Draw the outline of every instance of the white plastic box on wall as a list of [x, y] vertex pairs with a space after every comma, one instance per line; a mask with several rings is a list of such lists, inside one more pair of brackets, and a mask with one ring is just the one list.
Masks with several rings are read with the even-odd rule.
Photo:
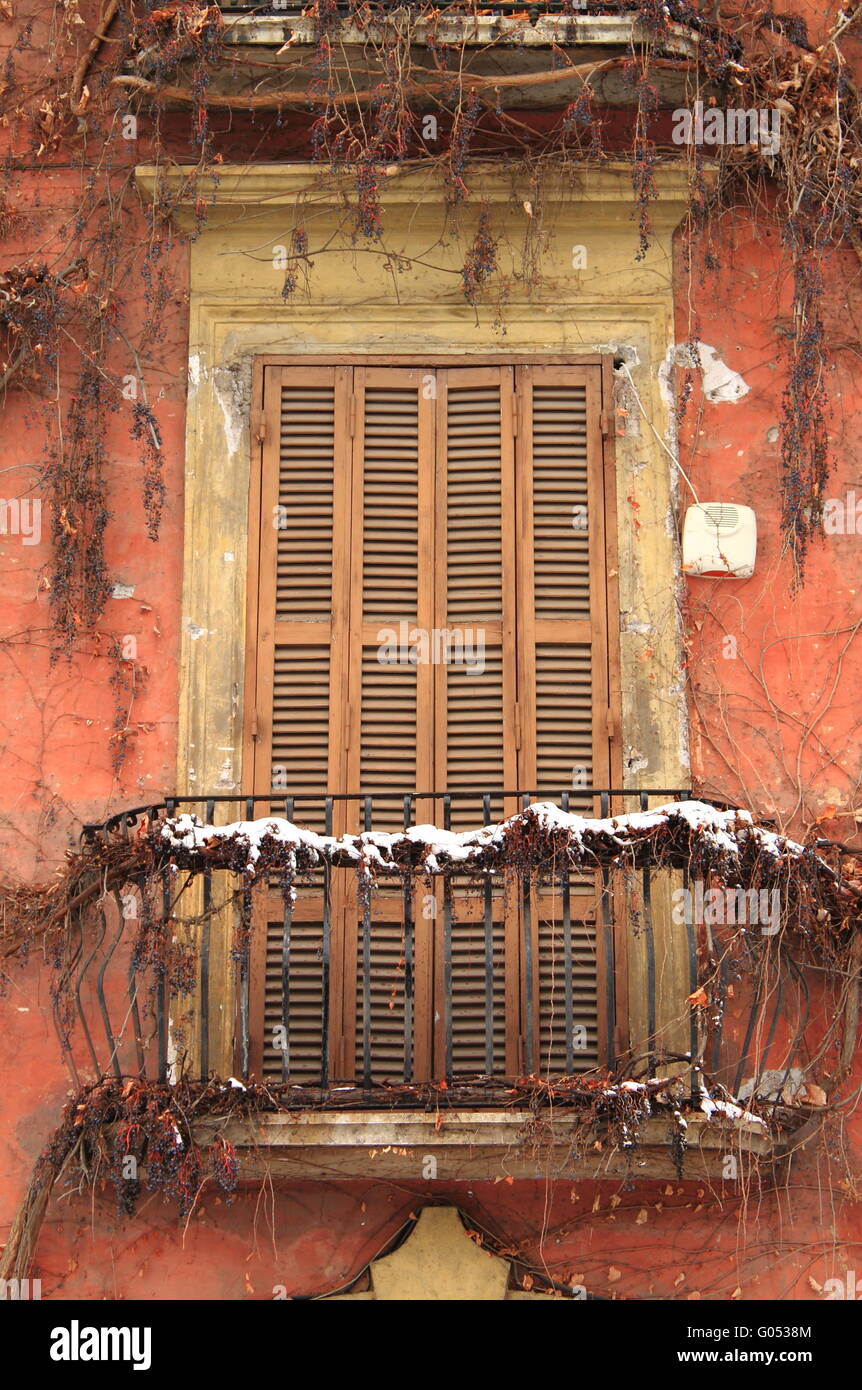
[[748, 578], [754, 573], [757, 541], [756, 517], [754, 511], [746, 506], [721, 502], [704, 502], [689, 507], [685, 516], [682, 541], [682, 571], [688, 575], [700, 577], [732, 576], [739, 578]]

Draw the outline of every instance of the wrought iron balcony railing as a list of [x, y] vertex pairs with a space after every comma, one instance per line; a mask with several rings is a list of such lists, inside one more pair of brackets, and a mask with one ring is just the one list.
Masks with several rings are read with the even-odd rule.
[[[807, 1020], [800, 1017], [788, 1052], [780, 987], [770, 1022], [765, 1011], [773, 992], [751, 994], [748, 1014], [725, 1041], [724, 1010], [733, 964], [717, 957], [690, 914], [678, 925], [670, 924], [668, 870], [597, 868], [595, 875], [515, 863], [471, 881], [469, 872], [448, 871], [432, 882], [419, 867], [378, 893], [351, 889], [352, 871], [326, 864], [287, 885], [271, 874], [230, 886], [225, 869], [182, 870], [165, 849], [143, 864], [135, 846], [160, 843], [154, 831], [169, 818], [192, 813], [208, 826], [279, 816], [328, 836], [349, 830], [384, 833], [410, 828], [431, 807], [441, 830], [461, 829], [460, 807], [480, 806], [485, 824], [539, 799], [585, 815], [619, 815], [690, 795], [682, 789], [581, 789], [556, 792], [506, 789], [337, 795], [179, 797], [122, 812], [82, 833], [98, 874], [100, 847], [129, 845], [129, 879], [80, 916], [77, 944], [65, 963], [57, 1010], [58, 1028], [73, 1070], [171, 1081], [179, 1074], [253, 1076], [324, 1104], [344, 1087], [363, 1105], [431, 1081], [470, 1087], [498, 1100], [507, 1078], [606, 1074], [650, 1076], [672, 1064], [690, 1070], [695, 1093], [704, 1069], [737, 1087], [745, 1074], [791, 1064]], [[707, 971], [719, 976], [720, 1007], [704, 1011], [693, 1002]], [[677, 991], [669, 1001], [662, 993], [672, 955]], [[636, 968], [622, 959], [626, 946], [638, 956]]]

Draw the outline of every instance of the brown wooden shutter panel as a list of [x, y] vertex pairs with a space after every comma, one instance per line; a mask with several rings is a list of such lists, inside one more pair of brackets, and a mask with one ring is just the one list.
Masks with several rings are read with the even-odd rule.
[[[420, 372], [394, 369], [355, 369], [351, 560], [349, 695], [351, 724], [346, 791], [427, 789], [432, 759], [431, 702], [433, 697], [431, 669], [407, 663], [400, 648], [416, 629], [431, 627], [433, 506], [433, 402], [424, 398]], [[380, 659], [381, 647], [393, 636], [401, 659], [390, 663]], [[401, 825], [401, 807], [391, 802], [395, 826]], [[375, 827], [382, 828], [381, 803], [375, 810]]]
[[[482, 791], [514, 790], [517, 777], [515, 607], [515, 551], [514, 386], [511, 367], [463, 369], [438, 373], [435, 625], [458, 638], [453, 660], [436, 667], [436, 787], [475, 794], [451, 802], [451, 824], [456, 830], [481, 823], [485, 813]], [[456, 1073], [485, 1073], [485, 943], [484, 896], [458, 875], [452, 881], [452, 1062]], [[517, 1058], [505, 1026], [507, 999], [517, 1002], [517, 925], [499, 884], [494, 887], [491, 904], [494, 1017], [494, 1070], [513, 1070]], [[437, 949], [435, 960], [435, 997], [443, 995], [442, 892], [438, 890]], [[442, 1008], [436, 1008], [435, 1075], [444, 1074], [445, 1046]], [[497, 820], [516, 809], [516, 802], [494, 794], [488, 813]], [[441, 823], [442, 803], [434, 806], [434, 821]]]
[[[460, 636], [462, 659], [436, 667], [436, 785], [441, 789], [514, 789], [517, 776], [515, 709], [517, 676], [515, 644], [515, 499], [513, 421], [514, 397], [512, 368], [476, 368], [438, 373], [435, 627]], [[482, 797], [458, 799], [452, 804], [453, 826], [475, 824], [483, 811]], [[502, 816], [506, 809], [498, 796], [492, 803], [492, 815]], [[485, 662], [474, 659], [480, 642]]]
[[[592, 799], [577, 794], [580, 786], [611, 785], [607, 719], [609, 674], [603, 463], [600, 418], [600, 376], [597, 368], [526, 367], [517, 369], [522, 426], [518, 441], [519, 506], [521, 521], [519, 558], [519, 704], [523, 714], [520, 785], [538, 788], [540, 797], [555, 799], [568, 790], [570, 809], [593, 813]], [[536, 1065], [549, 1074], [565, 1072], [567, 1056], [562, 892], [548, 887], [531, 895], [533, 1032], [537, 1042]], [[603, 1031], [598, 998], [601, 966], [595, 920], [595, 879], [584, 876], [570, 881], [572, 971], [571, 1028], [586, 1030], [586, 1048], [579, 1032], [574, 1064], [580, 1071], [596, 1065], [603, 1053]], [[522, 980], [522, 998], [526, 1007], [526, 980]]]
[[[253, 694], [257, 734], [250, 747], [255, 793], [272, 792], [274, 810], [283, 813], [285, 795], [315, 798], [296, 801], [295, 819], [320, 832], [325, 828], [323, 792], [336, 789], [343, 778], [344, 674], [347, 616], [345, 571], [338, 558], [345, 553], [350, 496], [349, 369], [330, 367], [270, 369], [265, 378], [263, 417], [266, 425], [260, 489], [258, 591], [252, 647], [257, 675]], [[322, 875], [318, 875], [318, 888], [299, 892], [288, 943], [291, 1010], [288, 1059], [292, 1078], [310, 1081], [319, 1075], [322, 1050], [321, 1017]], [[251, 1066], [255, 1073], [276, 1079], [282, 1076], [283, 1056], [274, 1046], [273, 1029], [281, 1023], [284, 938], [283, 903], [274, 886], [254, 894], [255, 933], [261, 944], [253, 952], [250, 984]], [[333, 917], [343, 910], [343, 890], [338, 884], [333, 901]], [[343, 829], [343, 807], [337, 806], [334, 833]]]
[[[345, 790], [392, 792], [392, 799], [374, 801], [374, 829], [399, 829], [403, 822], [403, 793], [430, 789], [433, 761], [433, 667], [406, 661], [416, 630], [432, 627], [433, 575], [434, 402], [418, 369], [355, 369], [354, 376], [349, 693], [350, 725]], [[373, 903], [371, 1014], [372, 1069], [375, 1079], [402, 1079], [404, 1066], [404, 949], [401, 892], [392, 885], [379, 888]], [[362, 1066], [356, 1043], [362, 1027], [362, 907], [351, 888], [344, 929], [343, 998], [340, 1006], [344, 1035], [343, 1064], [348, 1074]], [[418, 917], [414, 948], [414, 989], [417, 1036], [410, 1040], [420, 1068], [429, 1066], [431, 923]], [[352, 802], [347, 809], [356, 830], [362, 828], [362, 803]]]
[[[256, 791], [270, 790], [274, 768], [285, 769], [288, 793], [477, 789], [477, 797], [451, 803], [454, 829], [481, 820], [483, 789], [536, 786], [556, 793], [569, 786], [579, 765], [587, 782], [609, 784], [607, 590], [598, 368], [493, 367], [430, 372], [396, 368], [268, 368], [264, 408], [267, 430], [259, 502], [258, 599], [248, 643], [258, 672], [252, 688], [259, 732], [251, 745]], [[453, 1062], [457, 1073], [486, 1071], [484, 896], [456, 879], [453, 883]], [[399, 1080], [404, 1068], [404, 947], [401, 892], [389, 886], [374, 895], [372, 943], [372, 1067], [375, 1080]], [[352, 1079], [360, 1070], [362, 912], [350, 873], [336, 870], [332, 877], [332, 1075]], [[319, 892], [299, 893], [290, 929], [290, 1079], [311, 1082], [319, 1076], [322, 924]], [[535, 1066], [560, 1073], [567, 1059], [562, 918], [559, 892], [544, 890], [532, 898]], [[524, 921], [517, 891], [494, 890], [491, 911], [494, 960], [494, 1069], [512, 1074], [523, 1068], [517, 1041], [525, 1026]], [[442, 1075], [440, 885], [436, 918], [427, 912], [428, 886], [415, 896], [413, 1075]], [[592, 1067], [600, 1056], [594, 889], [584, 880], [571, 882], [572, 1022], [587, 1029], [587, 1046], [575, 1055], [577, 1069]], [[284, 931], [280, 898], [270, 895], [264, 909], [266, 950], [258, 955], [252, 1025], [266, 1045], [253, 1050], [252, 1067], [276, 1081], [283, 1063], [270, 1040], [280, 1021]], [[413, 664], [380, 660], [381, 642], [410, 640], [412, 629], [470, 637], [473, 660]], [[362, 805], [335, 803], [334, 833], [362, 828]], [[374, 799], [374, 828], [401, 826], [402, 804]], [[296, 805], [296, 819], [322, 830], [323, 796], [314, 807]], [[441, 801], [414, 804], [416, 819], [442, 822]], [[517, 802], [493, 798], [492, 818], [515, 812]], [[279, 503], [287, 524], [279, 531], [269, 520]], [[273, 784], [274, 810], [286, 788]]]

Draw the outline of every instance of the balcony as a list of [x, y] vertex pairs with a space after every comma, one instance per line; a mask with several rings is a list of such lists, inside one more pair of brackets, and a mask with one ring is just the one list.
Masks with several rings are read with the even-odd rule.
[[[770, 956], [770, 943], [671, 921], [671, 893], [688, 889], [693, 847], [690, 813], [680, 814], [658, 868], [645, 849], [657, 816], [609, 819], [687, 799], [684, 790], [567, 790], [554, 797], [562, 814], [595, 812], [577, 861], [558, 852], [551, 792], [460, 789], [442, 793], [178, 798], [124, 812], [83, 831], [83, 862], [92, 861], [92, 887], [78, 893], [77, 936], [56, 991], [58, 1031], [74, 1082], [143, 1080], [167, 1090], [191, 1084], [219, 1102], [195, 1123], [195, 1140], [228, 1139], [241, 1157], [241, 1176], [415, 1175], [416, 1152], [431, 1156], [446, 1176], [537, 1175], [551, 1162], [572, 1175], [725, 1177], [728, 1141], [751, 1158], [774, 1156], [806, 1114], [801, 1044], [808, 1018], [792, 1010], [781, 958]], [[745, 981], [739, 951], [757, 955], [760, 982]], [[432, 809], [440, 830], [415, 825], [416, 808]], [[479, 806], [484, 830], [457, 834]], [[247, 1107], [229, 1114], [217, 1097], [230, 1093]], [[542, 817], [552, 827], [536, 853]]]

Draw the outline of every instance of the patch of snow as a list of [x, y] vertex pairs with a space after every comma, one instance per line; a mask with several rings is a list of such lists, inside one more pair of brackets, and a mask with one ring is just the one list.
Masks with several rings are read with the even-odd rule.
[[343, 862], [350, 862], [367, 871], [372, 867], [395, 868], [399, 848], [418, 845], [423, 849], [424, 870], [431, 874], [441, 873], [449, 866], [481, 861], [488, 849], [503, 846], [507, 830], [526, 823], [548, 832], [564, 832], [574, 858], [590, 853], [585, 841], [608, 840], [622, 851], [632, 843], [632, 836], [644, 835], [675, 819], [684, 821], [692, 833], [728, 858], [738, 860], [743, 845], [753, 841], [759, 849], [778, 858], [789, 855], [796, 857], [808, 853], [801, 844], [755, 825], [749, 811], [739, 809], [722, 811], [706, 803], [693, 800], [668, 803], [653, 809], [604, 818], [592, 818], [566, 812], [552, 802], [538, 802], [502, 823], [457, 833], [426, 824], [393, 833], [369, 831], [336, 839], [304, 829], [283, 818], [274, 817], [216, 827], [205, 825], [188, 812], [164, 821], [160, 835], [175, 848], [198, 852], [216, 839], [232, 840], [246, 849], [247, 871], [253, 874], [264, 838], [292, 849], [311, 851], [314, 864], [337, 854]]

